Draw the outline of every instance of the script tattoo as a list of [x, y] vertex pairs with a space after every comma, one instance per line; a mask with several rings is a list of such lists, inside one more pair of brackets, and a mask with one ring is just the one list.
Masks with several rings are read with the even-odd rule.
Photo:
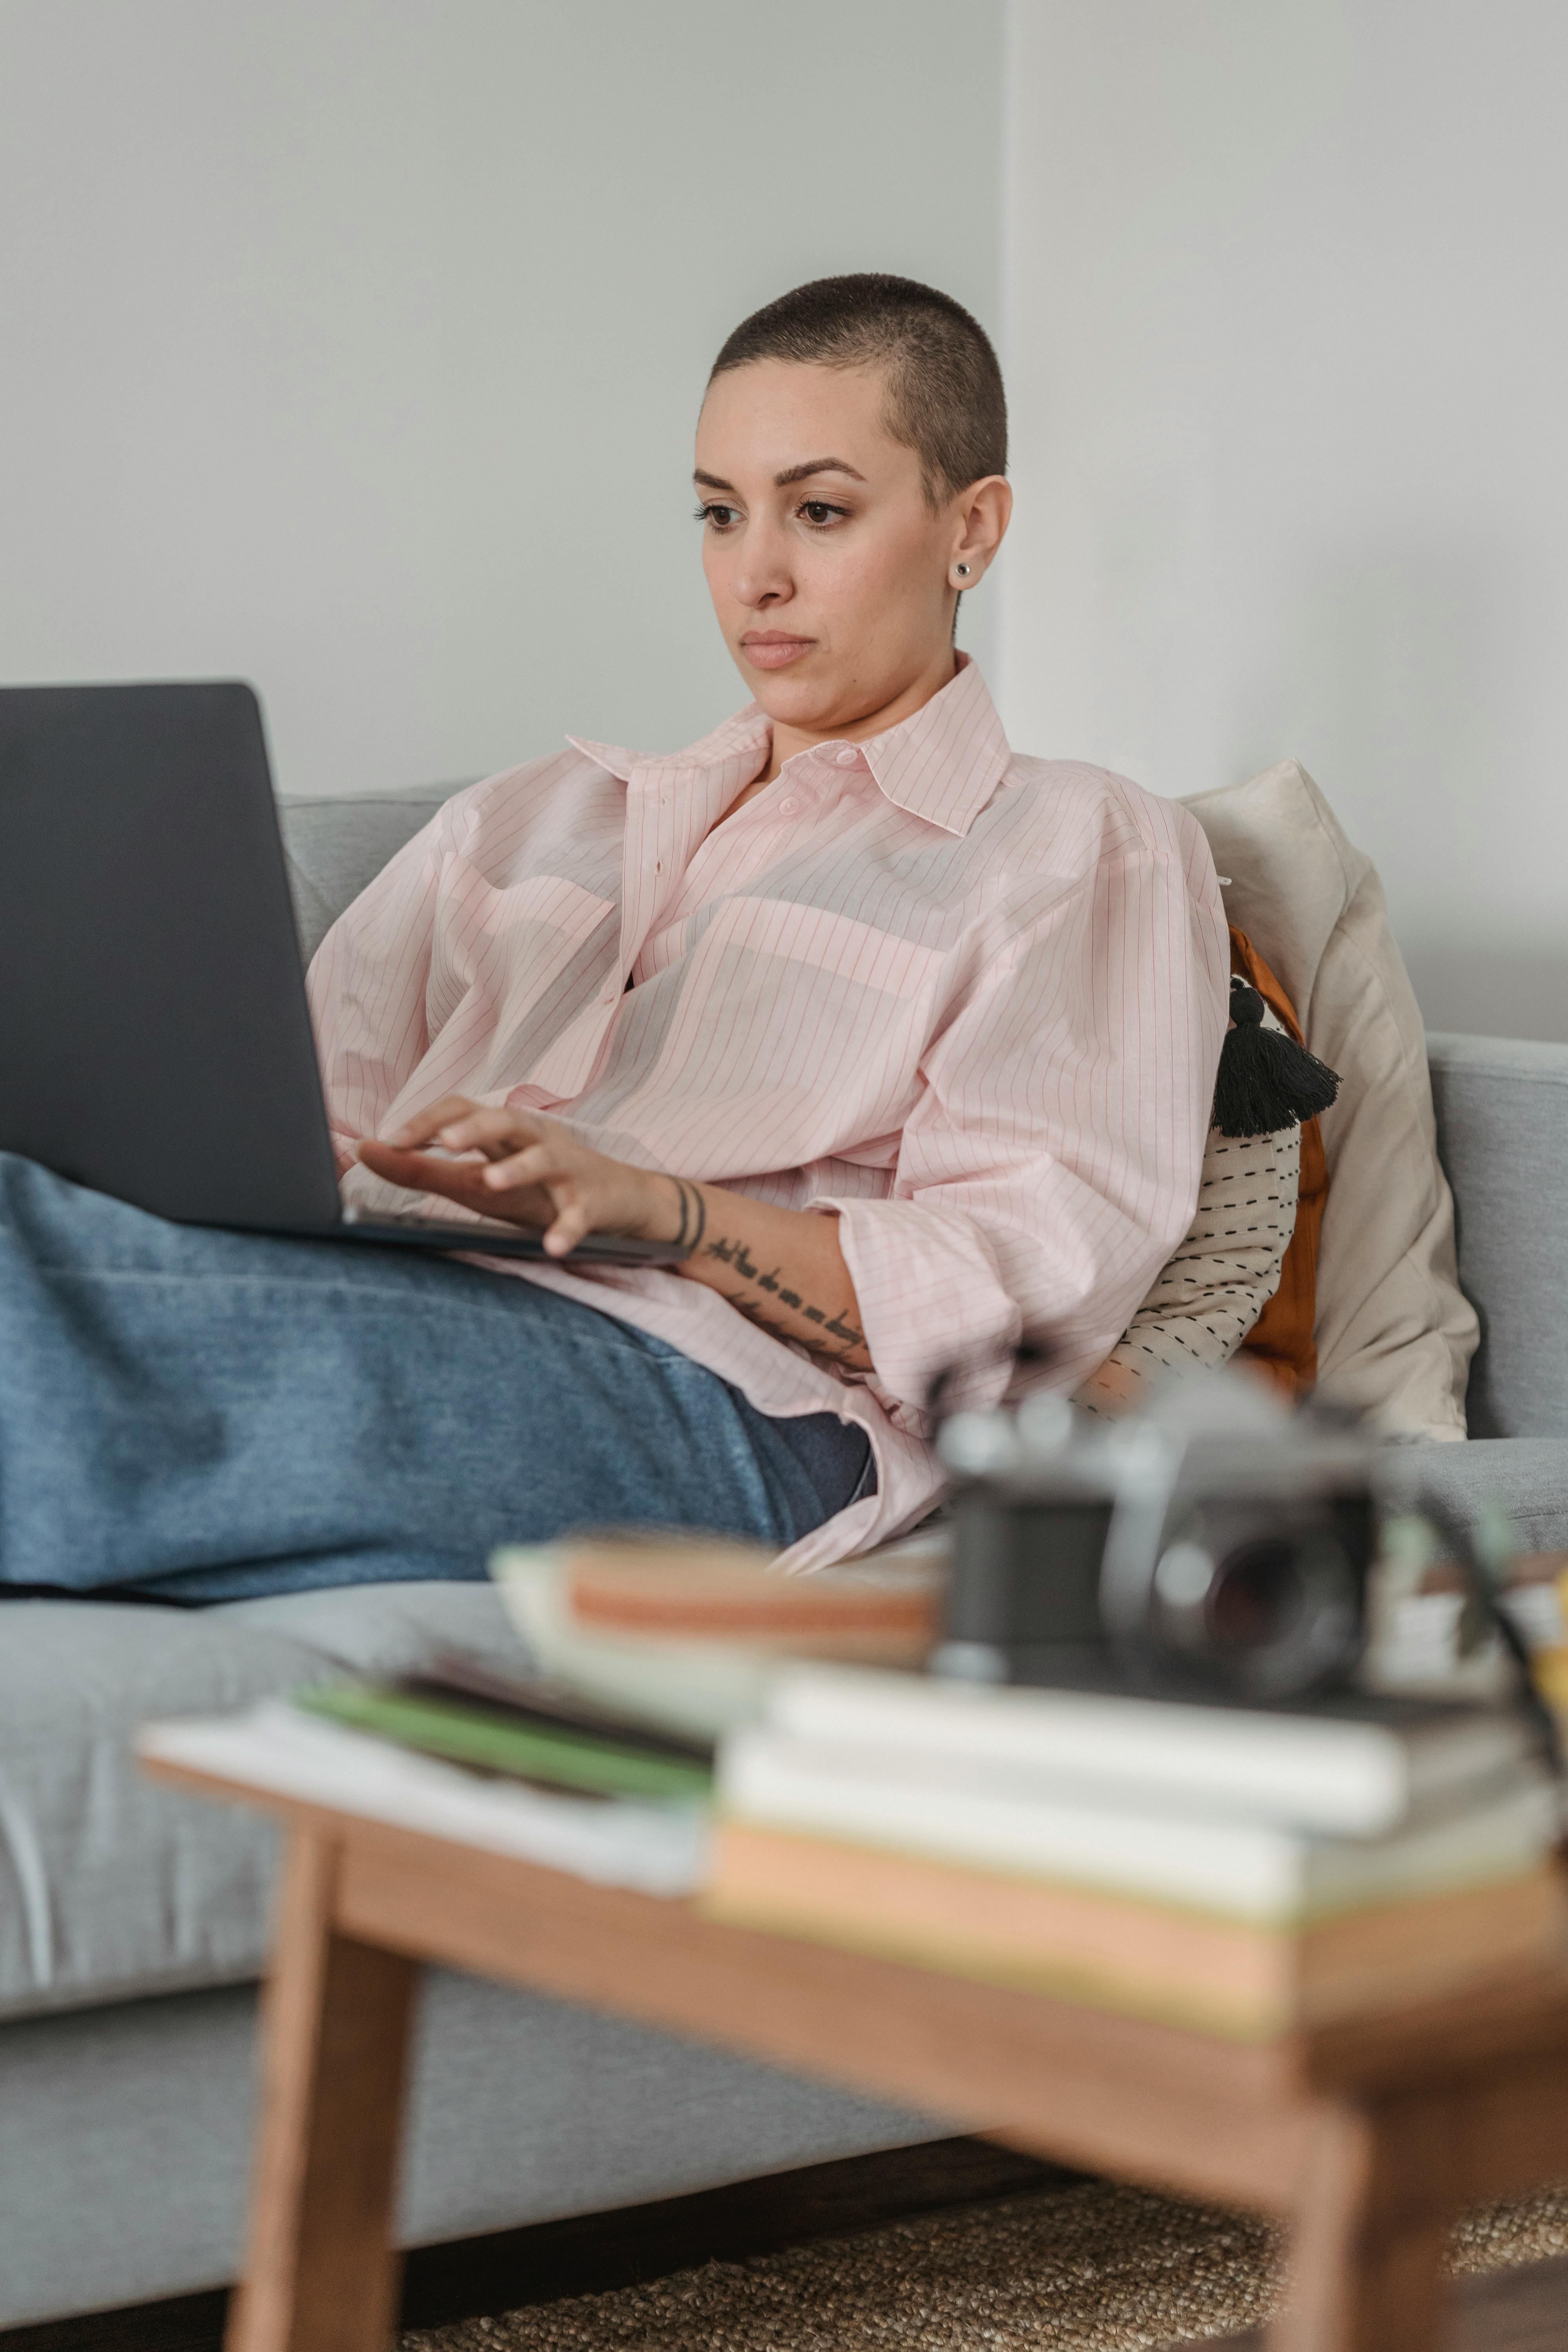
[[[743, 1243], [721, 1235], [706, 1240], [701, 1253], [730, 1267], [762, 1293], [775, 1295], [780, 1304], [818, 1328], [806, 1339], [813, 1351], [835, 1360], [847, 1360], [866, 1347], [865, 1334], [843, 1316], [805, 1300], [799, 1292], [781, 1282], [781, 1268], [761, 1269]], [[764, 1311], [765, 1299], [736, 1301], [757, 1326], [778, 1337], [795, 1339], [806, 1339], [797, 1327]]]

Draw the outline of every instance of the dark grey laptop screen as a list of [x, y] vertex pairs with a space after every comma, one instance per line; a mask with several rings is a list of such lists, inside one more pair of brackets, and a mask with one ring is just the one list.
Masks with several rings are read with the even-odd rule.
[[248, 686], [217, 683], [5, 688], [0, 691], [0, 1147], [172, 1220], [276, 1230], [331, 1227], [340, 1211], [258, 706]]

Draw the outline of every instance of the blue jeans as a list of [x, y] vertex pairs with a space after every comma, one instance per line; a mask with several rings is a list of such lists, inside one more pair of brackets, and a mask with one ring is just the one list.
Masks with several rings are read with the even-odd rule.
[[786, 1547], [873, 1485], [866, 1434], [831, 1413], [775, 1420], [668, 1343], [525, 1281], [420, 1254], [347, 1244], [296, 1242], [171, 1224], [0, 1153], [0, 1586], [197, 1602], [357, 1582], [479, 1578], [496, 1543], [544, 1541], [583, 1526], [697, 1527]]

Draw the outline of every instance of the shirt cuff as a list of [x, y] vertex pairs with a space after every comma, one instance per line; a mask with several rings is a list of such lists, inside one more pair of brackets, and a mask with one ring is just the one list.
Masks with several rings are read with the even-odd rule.
[[875, 1369], [868, 1383], [901, 1426], [919, 1427], [936, 1381], [944, 1374], [943, 1411], [985, 1407], [1001, 1400], [1012, 1379], [1016, 1349], [1023, 1335], [1023, 1314], [1004, 1284], [994, 1251], [979, 1223], [959, 1212], [903, 1202], [827, 1197], [813, 1200], [811, 1209], [837, 1215], [840, 1244], [856, 1292], [860, 1323]]

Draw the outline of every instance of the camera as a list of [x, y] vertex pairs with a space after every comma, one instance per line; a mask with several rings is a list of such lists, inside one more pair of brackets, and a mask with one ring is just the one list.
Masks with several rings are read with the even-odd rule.
[[952, 1558], [944, 1633], [932, 1669], [959, 1678], [1277, 1704], [1334, 1689], [1353, 1675], [1366, 1639], [1366, 1587], [1376, 1542], [1378, 1445], [1363, 1429], [1308, 1406], [1291, 1413], [1258, 1381], [1243, 1373], [1196, 1371], [1172, 1379], [1140, 1412], [1115, 1422], [1090, 1417], [1058, 1394], [1037, 1390], [1016, 1407], [956, 1412], [940, 1424], [936, 1448], [950, 1475]]

